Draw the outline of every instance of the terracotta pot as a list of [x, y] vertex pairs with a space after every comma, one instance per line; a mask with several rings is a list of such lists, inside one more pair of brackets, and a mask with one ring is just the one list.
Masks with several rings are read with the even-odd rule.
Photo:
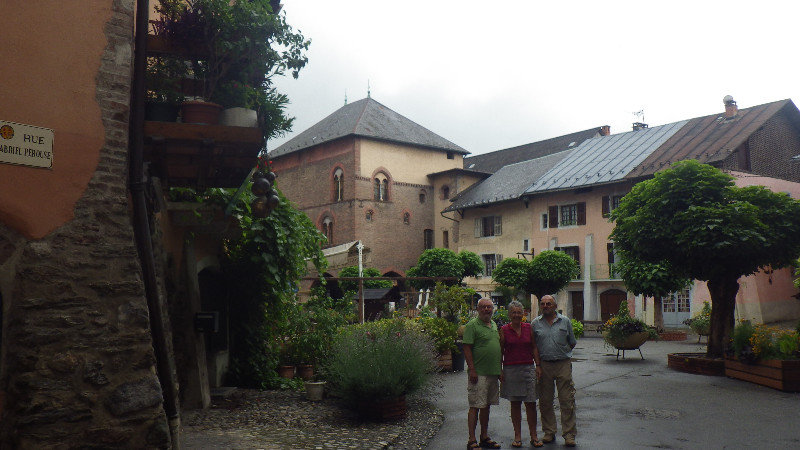
[[314, 370], [312, 365], [298, 365], [297, 368], [297, 376], [305, 380], [310, 380], [314, 374]]
[[358, 411], [363, 417], [374, 420], [394, 420], [406, 418], [407, 406], [405, 396], [401, 396], [397, 398], [388, 400], [372, 401], [363, 400], [358, 402]]
[[279, 376], [284, 378], [288, 378], [290, 379], [294, 377], [295, 370], [295, 366], [291, 365], [284, 365], [278, 367], [278, 372]]
[[214, 103], [193, 100], [183, 102], [181, 106], [182, 119], [183, 123], [188, 123], [214, 125], [218, 124], [219, 116], [222, 110], [222, 106]]

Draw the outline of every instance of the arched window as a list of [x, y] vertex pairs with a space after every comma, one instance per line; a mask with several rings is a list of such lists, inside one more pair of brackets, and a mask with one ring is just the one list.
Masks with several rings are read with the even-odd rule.
[[449, 199], [450, 197], [450, 190], [449, 186], [445, 185], [446, 186], [443, 186], [441, 190], [442, 192], [442, 198], [445, 199]]
[[410, 223], [410, 213], [408, 212], [404, 212], [403, 215], [403, 222], [405, 225], [409, 225]]
[[343, 172], [341, 168], [337, 168], [334, 173], [333, 178], [334, 184], [333, 182], [334, 192], [334, 201], [343, 201]]
[[371, 222], [373, 219], [374, 210], [367, 210], [365, 216], [365, 218], [367, 222]]
[[382, 173], [378, 173], [374, 179], [374, 201], [388, 201], [388, 177]]
[[421, 203], [425, 203], [426, 199], [426, 192], [424, 189], [420, 191], [419, 196], [419, 202]]
[[322, 223], [322, 233], [326, 236], [328, 243], [326, 244], [331, 245], [333, 242], [333, 220], [329, 217], [325, 217]]

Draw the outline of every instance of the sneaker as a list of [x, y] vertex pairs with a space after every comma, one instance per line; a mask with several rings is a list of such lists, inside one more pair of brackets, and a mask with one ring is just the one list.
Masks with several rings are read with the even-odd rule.
[[542, 439], [542, 442], [545, 443], [551, 443], [555, 441], [555, 436], [552, 434], [545, 434]]
[[576, 441], [574, 436], [568, 435], [569, 436], [565, 436], [565, 446], [570, 447], [575, 447], [576, 445]]

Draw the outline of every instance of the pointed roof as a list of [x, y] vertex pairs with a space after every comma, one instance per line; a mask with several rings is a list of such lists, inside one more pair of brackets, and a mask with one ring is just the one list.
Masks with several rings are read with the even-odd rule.
[[347, 104], [269, 153], [270, 158], [278, 157], [347, 136], [356, 136], [397, 143], [417, 146], [444, 151], [451, 151], [463, 154], [469, 154], [466, 150], [392, 110], [371, 98], [368, 97], [353, 103]]
[[574, 147], [588, 139], [598, 136], [601, 126], [544, 140], [482, 154], [471, 156], [464, 159], [464, 168], [484, 172], [494, 173], [504, 166], [541, 157], [547, 155], [563, 151]]

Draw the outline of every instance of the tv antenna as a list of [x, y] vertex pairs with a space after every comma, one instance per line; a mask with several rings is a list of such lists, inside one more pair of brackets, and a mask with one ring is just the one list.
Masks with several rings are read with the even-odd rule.
[[637, 117], [637, 122], [639, 122], [643, 123], [644, 121], [644, 110], [642, 109], [643, 110], [636, 111], [632, 113], [633, 115]]

